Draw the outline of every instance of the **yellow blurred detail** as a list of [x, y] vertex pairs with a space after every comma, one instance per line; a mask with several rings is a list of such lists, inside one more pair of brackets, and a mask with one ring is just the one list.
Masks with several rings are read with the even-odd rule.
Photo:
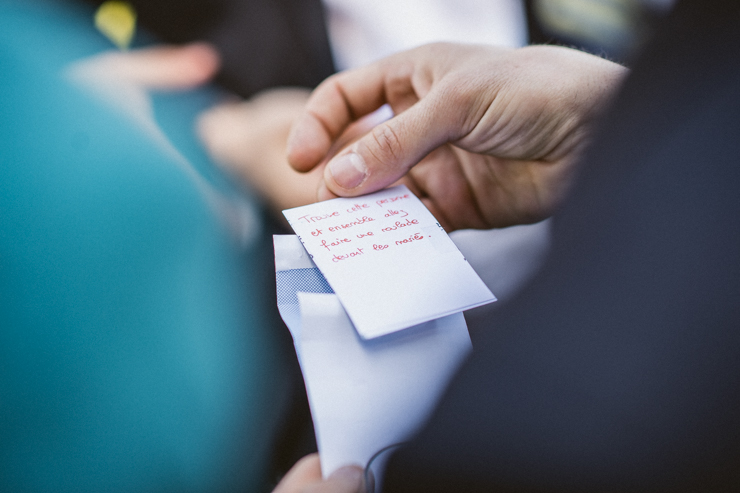
[[107, 1], [100, 5], [94, 16], [95, 27], [120, 49], [124, 50], [128, 49], [135, 33], [136, 25], [136, 11], [127, 1]]

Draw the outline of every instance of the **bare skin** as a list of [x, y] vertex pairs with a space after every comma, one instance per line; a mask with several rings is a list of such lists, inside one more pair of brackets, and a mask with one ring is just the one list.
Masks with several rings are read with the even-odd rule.
[[322, 170], [318, 169], [308, 173], [298, 173], [288, 165], [285, 152], [288, 135], [295, 117], [301, 113], [310, 94], [309, 90], [296, 88], [286, 89], [267, 90], [248, 100], [221, 104], [204, 112], [198, 119], [198, 134], [212, 157], [238, 179], [249, 184], [278, 211], [315, 202], [315, 191], [322, 178]]
[[273, 491], [273, 493], [365, 493], [365, 486], [363, 476], [363, 470], [358, 466], [345, 466], [336, 471], [325, 480], [321, 477], [320, 460], [318, 454], [312, 454], [303, 458], [295, 464]]
[[[202, 118], [200, 129], [212, 153], [252, 181], [281, 208], [306, 203], [318, 195], [319, 199], [368, 193], [400, 181], [411, 187], [448, 229], [489, 228], [536, 221], [550, 214], [566, 193], [573, 179], [575, 158], [586, 143], [592, 121], [627, 72], [623, 67], [573, 50], [551, 47], [533, 47], [511, 50], [490, 47], [434, 44], [393, 56], [367, 67], [336, 75], [322, 84], [308, 100], [305, 92], [271, 92], [239, 105], [220, 108]], [[112, 67], [146, 88], [187, 88], [200, 84], [211, 76], [219, 63], [216, 55], [208, 46], [192, 46], [185, 49], [165, 48], [95, 60], [109, 74]], [[274, 493], [359, 493], [365, 490], [360, 466], [348, 466], [322, 480], [318, 455], [312, 454], [299, 461], [275, 488]], [[388, 102], [397, 116], [370, 129], [361, 118]], [[221, 134], [219, 130], [249, 121], [241, 130], [250, 132], [249, 143], [235, 145], [244, 133]], [[354, 153], [363, 161], [343, 171], [334, 163]], [[288, 144], [288, 161], [304, 176], [288, 170], [284, 152], [289, 125], [295, 121]], [[252, 152], [260, 156], [256, 159], [238, 158]], [[363, 171], [359, 179], [351, 174], [352, 169]]]
[[[570, 49], [544, 46], [536, 46], [513, 50], [492, 47], [436, 43], [398, 54], [365, 67], [331, 76], [315, 90], [292, 130], [288, 146], [288, 160], [296, 170], [306, 172], [325, 165], [317, 197], [322, 200], [339, 196], [351, 197], [375, 191], [402, 180], [417, 194], [447, 229], [490, 228], [536, 222], [550, 215], [566, 194], [573, 180], [577, 155], [587, 142], [593, 120], [625, 75], [627, 70], [614, 63]], [[332, 157], [330, 151], [348, 125], [387, 102], [396, 115]]]
[[[286, 156], [287, 141], [291, 127], [297, 117], [301, 115], [310, 95], [310, 90], [299, 88], [277, 88], [263, 91], [248, 100], [227, 102], [216, 106], [204, 112], [198, 119], [198, 135], [215, 161], [241, 180], [251, 185], [276, 211], [309, 204], [316, 200], [316, 190], [323, 179], [323, 166], [318, 166], [308, 173], [299, 173], [289, 165]], [[334, 147], [340, 150], [348, 143], [367, 133], [378, 121], [369, 117], [350, 125]]]
[[187, 45], [178, 46], [170, 45], [159, 45], [127, 52], [109, 51], [75, 62], [69, 70], [84, 76], [119, 79], [148, 90], [187, 90], [201, 85], [209, 81], [220, 67], [219, 55], [213, 47], [206, 43], [192, 43]]

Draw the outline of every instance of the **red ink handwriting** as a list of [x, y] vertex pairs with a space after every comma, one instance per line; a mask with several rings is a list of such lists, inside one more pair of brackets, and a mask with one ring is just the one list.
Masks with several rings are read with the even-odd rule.
[[400, 215], [400, 217], [405, 217], [409, 214], [406, 211], [402, 210], [395, 210], [389, 209], [387, 214], [386, 212], [385, 217], [391, 217], [395, 215]]
[[417, 219], [405, 219], [405, 222], [397, 221], [395, 222], [394, 226], [390, 226], [385, 228], [382, 228], [381, 232], [387, 232], [396, 230], [400, 228], [406, 227], [412, 225], [418, 225], [419, 223]]
[[425, 237], [424, 236], [418, 233], [412, 234], [409, 238], [397, 241], [395, 241], [395, 245], [400, 245], [410, 243], [414, 241], [423, 239]]
[[382, 245], [373, 244], [373, 250], [378, 251], [388, 248], [388, 244]]
[[347, 213], [352, 213], [357, 212], [370, 207], [368, 204], [354, 204], [352, 208], [347, 209]]
[[335, 254], [332, 259], [333, 262], [338, 262], [342, 260], [351, 258], [359, 256], [363, 254], [363, 248], [357, 248], [356, 250], [343, 255], [339, 255]]
[[330, 251], [331, 247], [335, 247], [340, 245], [344, 243], [348, 243], [352, 241], [351, 240], [346, 238], [336, 238], [336, 240], [332, 242], [327, 242], [326, 240], [322, 240], [320, 246], [322, 246], [325, 248]]
[[318, 229], [314, 231], [311, 231], [311, 235], [314, 236], [318, 236], [322, 234], [322, 230]]
[[357, 238], [362, 238], [368, 236], [374, 236], [374, 233], [372, 232], [368, 232], [363, 234], [363, 233], [357, 235], [356, 234]]
[[355, 226], [365, 224], [363, 223], [374, 221], [374, 219], [368, 216], [363, 216], [363, 217], [355, 220], [348, 223], [343, 224], [329, 227], [328, 230], [332, 232], [338, 231]]
[[410, 194], [405, 194], [399, 196], [383, 199], [376, 201], [377, 205], [381, 206], [385, 204], [389, 204], [397, 201], [400, 200], [409, 198]]
[[332, 217], [336, 217], [341, 214], [337, 211], [331, 213], [320, 215], [315, 216], [309, 215], [303, 216], [298, 218], [298, 220], [303, 220], [309, 223], [320, 221]]

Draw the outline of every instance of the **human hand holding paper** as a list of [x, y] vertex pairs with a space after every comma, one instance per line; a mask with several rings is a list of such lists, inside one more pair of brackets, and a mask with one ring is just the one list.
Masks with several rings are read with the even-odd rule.
[[[423, 199], [427, 206], [448, 230], [471, 228], [484, 229], [536, 222], [548, 217], [564, 198], [576, 174], [576, 159], [591, 133], [592, 122], [628, 71], [622, 66], [576, 50], [547, 46], [533, 46], [512, 50], [493, 46], [434, 43], [396, 54], [369, 65], [337, 74], [324, 81], [314, 92], [292, 129], [287, 156], [294, 169], [305, 172], [324, 165], [324, 180], [319, 186], [318, 199], [360, 196], [383, 188], [401, 180]], [[396, 116], [374, 128], [369, 134], [332, 156], [326, 154], [348, 123], [388, 103]]]
[[[430, 213], [404, 185], [363, 197], [332, 200], [283, 212], [300, 237], [275, 236], [278, 303], [282, 317], [291, 330], [309, 396], [324, 477], [346, 464], [367, 464], [376, 452], [409, 438], [427, 418], [452, 375], [472, 347], [461, 310], [496, 300]], [[376, 474], [382, 474], [382, 460], [378, 460]]]
[[297, 462], [274, 489], [272, 493], [304, 493], [309, 491], [313, 493], [365, 493], [372, 490], [372, 486], [366, 488], [364, 478], [363, 469], [357, 466], [345, 466], [336, 471], [328, 478], [324, 479], [321, 472], [319, 455], [315, 453], [306, 456]]

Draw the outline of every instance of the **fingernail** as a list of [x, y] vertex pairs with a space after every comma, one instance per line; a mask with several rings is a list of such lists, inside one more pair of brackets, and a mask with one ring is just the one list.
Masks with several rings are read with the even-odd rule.
[[367, 169], [363, 158], [358, 154], [352, 152], [338, 157], [329, 163], [329, 170], [335, 182], [342, 187], [346, 189], [351, 189], [360, 185], [365, 178]]

